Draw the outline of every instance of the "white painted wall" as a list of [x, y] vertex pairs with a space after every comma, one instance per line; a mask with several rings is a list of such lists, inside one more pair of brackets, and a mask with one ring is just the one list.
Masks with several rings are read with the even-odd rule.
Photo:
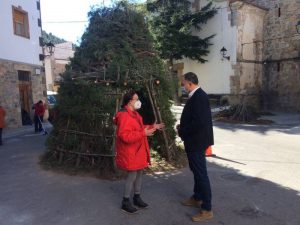
[[[213, 2], [219, 9], [217, 14], [211, 19], [210, 19], [206, 25], [202, 26], [204, 28], [199, 32], [201, 33], [197, 32], [201, 38], [204, 38], [215, 33], [216, 35], [212, 40], [213, 45], [209, 48], [210, 52], [208, 56], [204, 58], [208, 60], [208, 63], [203, 64], [187, 59], [180, 61], [184, 63], [184, 73], [189, 72], [193, 72], [197, 74], [199, 79], [200, 86], [209, 94], [230, 94], [230, 78], [234, 73], [232, 66], [236, 63], [237, 33], [237, 27], [231, 27], [229, 16], [230, 12], [227, 0], [221, 0]], [[230, 62], [226, 59], [222, 60], [221, 56], [220, 51], [223, 46], [228, 50], [227, 54], [230, 55]], [[201, 7], [207, 4], [207, 0], [201, 1]]]
[[[42, 65], [42, 63], [39, 59], [39, 54], [42, 54], [42, 49], [39, 45], [39, 38], [41, 35], [41, 27], [38, 26], [38, 20], [40, 17], [40, 12], [37, 8], [37, 0], [0, 0], [0, 32], [0, 59], [10, 60], [23, 63], [27, 63], [37, 65]], [[13, 28], [13, 23], [12, 6], [16, 7], [21, 6], [23, 10], [28, 12], [30, 39], [15, 35]]]

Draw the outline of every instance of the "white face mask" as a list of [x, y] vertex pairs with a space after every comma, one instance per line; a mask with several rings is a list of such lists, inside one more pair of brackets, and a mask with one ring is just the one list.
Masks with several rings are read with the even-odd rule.
[[134, 104], [134, 109], [136, 110], [140, 109], [142, 104], [140, 100], [137, 100]]

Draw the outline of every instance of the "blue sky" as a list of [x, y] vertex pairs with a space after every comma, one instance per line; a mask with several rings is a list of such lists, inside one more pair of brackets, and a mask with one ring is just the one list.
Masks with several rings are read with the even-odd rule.
[[[68, 41], [72, 41], [74, 43], [78, 43], [88, 23], [83, 21], [87, 21], [87, 14], [90, 10], [91, 6], [97, 5], [100, 6], [104, 4], [107, 5], [111, 4], [112, 0], [41, 0], [41, 7], [42, 27], [46, 32], [51, 33], [55, 35]], [[134, 0], [137, 2], [143, 2], [146, 0]]]

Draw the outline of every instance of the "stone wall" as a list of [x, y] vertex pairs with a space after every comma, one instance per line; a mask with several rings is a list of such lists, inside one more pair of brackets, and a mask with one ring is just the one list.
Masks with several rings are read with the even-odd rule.
[[265, 60], [263, 82], [263, 101], [266, 109], [289, 111], [296, 111], [300, 112], [300, 34], [297, 33], [295, 25], [300, 19], [300, 0], [278, 0], [279, 4], [269, 9], [268, 13], [266, 17], [264, 27], [265, 27], [264, 38], [264, 56]]
[[262, 7], [267, 9], [272, 8], [276, 6], [280, 0], [244, 0], [244, 2], [247, 2], [257, 6]]
[[233, 66], [234, 74], [231, 78], [231, 96], [229, 100], [230, 104], [235, 104], [243, 102], [256, 108], [261, 108], [261, 97], [262, 81], [263, 67], [262, 63], [263, 57], [263, 39], [264, 21], [266, 13], [266, 10], [257, 7], [250, 4], [246, 4], [242, 1], [233, 2], [231, 9], [236, 16], [235, 23], [233, 25], [237, 26], [237, 62]]
[[[31, 92], [29, 98], [29, 104], [31, 105], [41, 99], [46, 102], [46, 92], [45, 75], [40, 66], [36, 65], [24, 64], [16, 62], [4, 60], [0, 60], [0, 102], [7, 112], [6, 121], [6, 125], [9, 127], [18, 127], [22, 126], [21, 110], [20, 99], [19, 85], [18, 74], [18, 70], [27, 71], [30, 73], [30, 88]], [[36, 69], [39, 69], [40, 74], [35, 74], [37, 73]]]
[[246, 96], [247, 101], [259, 108], [263, 108], [266, 110], [275, 110], [300, 112], [300, 34], [297, 33], [295, 26], [300, 19], [300, 0], [246, 0], [242, 1], [231, 1], [231, 8], [233, 17], [230, 19], [235, 23], [231, 25], [237, 26], [237, 63], [232, 65], [235, 73], [231, 78], [231, 94], [230, 103], [233, 104], [240, 102]]

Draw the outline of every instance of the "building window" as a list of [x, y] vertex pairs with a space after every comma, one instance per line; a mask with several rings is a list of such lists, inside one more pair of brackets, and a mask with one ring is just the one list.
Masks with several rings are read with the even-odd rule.
[[40, 10], [40, 3], [41, 2], [37, 1], [37, 10]]
[[43, 47], [44, 46], [44, 42], [42, 37], [39, 37], [39, 46]]
[[18, 80], [21, 81], [30, 81], [29, 72], [28, 71], [24, 71], [18, 70]]
[[38, 26], [41, 27], [41, 19], [38, 19]]
[[13, 21], [14, 33], [16, 35], [24, 37], [29, 39], [30, 37], [29, 30], [28, 13], [25, 11], [20, 8], [22, 7], [18, 7], [12, 6]]

